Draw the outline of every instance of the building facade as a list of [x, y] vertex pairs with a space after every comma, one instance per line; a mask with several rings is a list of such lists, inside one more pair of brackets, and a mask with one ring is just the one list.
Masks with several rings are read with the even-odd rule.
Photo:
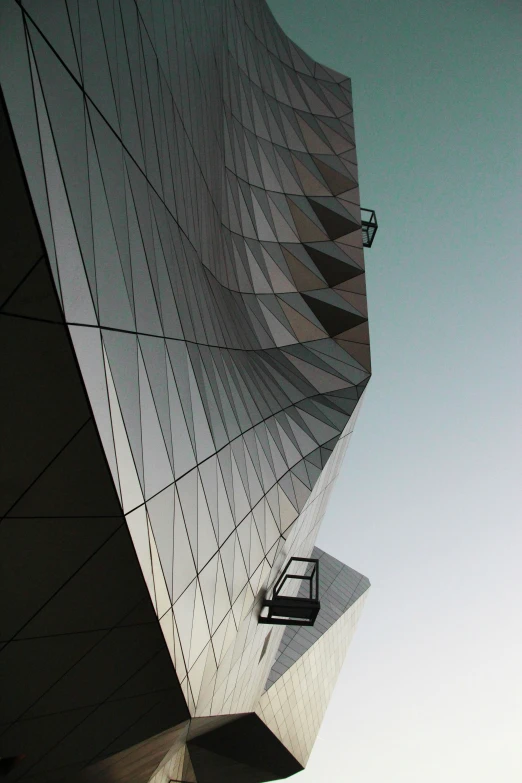
[[[1, 215], [0, 323], [4, 372], [0, 552], [2, 563], [0, 666], [1, 675], [0, 752], [13, 780], [114, 782], [265, 781], [289, 776], [305, 766], [369, 585], [366, 579], [313, 546], [370, 374], [363, 246], [350, 80], [312, 60], [283, 34], [264, 3], [257, 0], [80, 0], [5, 0], [0, 8], [1, 151], [5, 208]], [[322, 608], [313, 629], [259, 624], [261, 605], [291, 556], [319, 559]]]

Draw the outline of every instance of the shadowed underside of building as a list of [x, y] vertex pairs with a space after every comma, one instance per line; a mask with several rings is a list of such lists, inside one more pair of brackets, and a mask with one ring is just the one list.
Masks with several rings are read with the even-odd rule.
[[[85, 783], [255, 783], [290, 776], [306, 764], [369, 587], [369, 580], [313, 546], [371, 372], [362, 237], [350, 80], [311, 59], [284, 35], [263, 3], [252, 0], [139, 0], [5, 0], [0, 10], [0, 151], [3, 203], [0, 215], [0, 340], [3, 371], [0, 506], [0, 762], [10, 767], [9, 780]], [[291, 556], [318, 560], [321, 609], [313, 628], [259, 624], [261, 606]]]

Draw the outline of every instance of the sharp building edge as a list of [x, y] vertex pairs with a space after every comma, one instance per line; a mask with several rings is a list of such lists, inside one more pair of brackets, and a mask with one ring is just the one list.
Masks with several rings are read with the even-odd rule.
[[[0, 297], [3, 382], [1, 459], [0, 588], [0, 760], [13, 780], [72, 783], [253, 783], [284, 778], [302, 769], [310, 753], [369, 586], [367, 579], [313, 546], [371, 373], [362, 236], [350, 79], [314, 61], [286, 37], [262, 0], [4, 0], [0, 8], [1, 156], [2, 183]], [[314, 629], [259, 625], [260, 606], [290, 556], [319, 558], [322, 607]]]

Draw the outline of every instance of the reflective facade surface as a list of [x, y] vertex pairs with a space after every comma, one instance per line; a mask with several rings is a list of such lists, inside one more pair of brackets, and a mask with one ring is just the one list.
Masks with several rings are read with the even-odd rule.
[[315, 546], [311, 556], [319, 560], [321, 611], [313, 628], [286, 628], [274, 663], [256, 711], [266, 724], [304, 767], [308, 759], [361, 612], [370, 583], [368, 579], [321, 550]]
[[320, 638], [316, 643], [303, 653], [298, 659], [262, 696], [256, 710], [264, 722], [303, 766], [306, 764], [317, 735], [348, 648], [350, 643], [365, 600], [365, 595], [356, 601]]
[[[321, 636], [354, 604], [364, 595], [370, 586], [368, 579], [315, 546], [311, 556], [319, 561], [319, 591], [321, 599], [321, 608], [320, 613], [313, 627], [287, 627], [284, 632], [276, 658], [266, 683], [266, 688], [270, 688]], [[306, 596], [307, 586], [304, 582], [299, 589], [299, 595]]]
[[[5, 711], [0, 717], [0, 757], [25, 754], [12, 779], [127, 781], [273, 780], [297, 772], [308, 758], [369, 583], [357, 573], [320, 552], [323, 606], [314, 629], [291, 629], [258, 625], [259, 607], [290, 556], [309, 557], [370, 376], [370, 363], [362, 236], [350, 80], [311, 59], [284, 35], [263, 3], [256, 0], [80, 0], [5, 0], [0, 9], [0, 74], [2, 89], [2, 163], [9, 203], [2, 217], [1, 327], [10, 373], [6, 389], [6, 473], [2, 484], [0, 546], [9, 557], [2, 594], [9, 595], [0, 640], [0, 660], [9, 681]], [[38, 672], [21, 686], [27, 670]]]

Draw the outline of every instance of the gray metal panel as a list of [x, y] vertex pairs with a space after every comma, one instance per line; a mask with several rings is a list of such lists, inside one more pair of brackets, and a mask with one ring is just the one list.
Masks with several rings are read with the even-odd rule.
[[[357, 601], [370, 586], [369, 579], [338, 560], [315, 546], [311, 557], [319, 559], [319, 594], [322, 605], [314, 627], [286, 627], [275, 661], [268, 677], [266, 685], [266, 690], [315, 643], [341, 616], [345, 611]], [[299, 594], [306, 595], [307, 585], [303, 584]]]

